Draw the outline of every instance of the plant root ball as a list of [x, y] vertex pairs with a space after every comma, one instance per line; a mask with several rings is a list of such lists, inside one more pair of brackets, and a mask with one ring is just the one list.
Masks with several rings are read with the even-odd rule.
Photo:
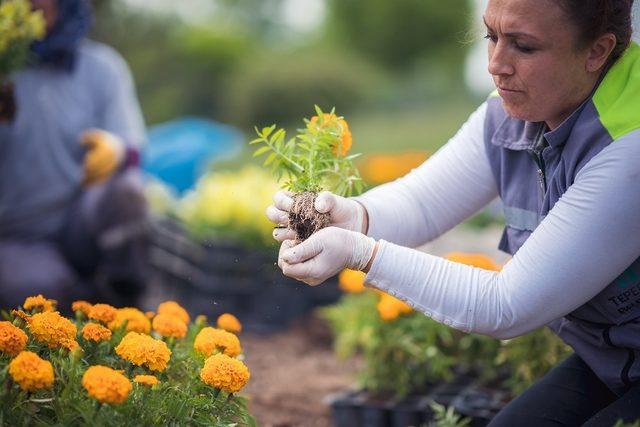
[[291, 210], [289, 214], [289, 225], [296, 233], [296, 241], [301, 242], [305, 240], [317, 231], [328, 226], [330, 222], [330, 218], [328, 213], [320, 213], [314, 208], [314, 203], [318, 193], [306, 191], [300, 193], [294, 194], [293, 198], [294, 202]]

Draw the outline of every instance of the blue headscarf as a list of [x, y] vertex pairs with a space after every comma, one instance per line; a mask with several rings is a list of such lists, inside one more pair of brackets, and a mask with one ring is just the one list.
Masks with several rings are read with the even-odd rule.
[[57, 0], [58, 15], [56, 22], [43, 40], [35, 42], [31, 46], [31, 50], [36, 56], [39, 63], [49, 65], [63, 69], [70, 72], [74, 69], [77, 48], [82, 40], [90, 30], [92, 23], [92, 11], [88, 0]]

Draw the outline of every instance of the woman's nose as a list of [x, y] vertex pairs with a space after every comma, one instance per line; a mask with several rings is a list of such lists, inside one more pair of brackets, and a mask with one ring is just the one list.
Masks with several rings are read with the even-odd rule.
[[510, 75], [514, 74], [514, 68], [512, 60], [510, 57], [508, 46], [500, 40], [494, 45], [489, 47], [489, 54], [488, 71], [492, 76], [503, 75]]

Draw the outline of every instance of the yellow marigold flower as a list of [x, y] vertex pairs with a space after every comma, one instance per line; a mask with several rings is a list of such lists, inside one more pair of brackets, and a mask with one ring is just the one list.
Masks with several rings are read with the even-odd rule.
[[51, 388], [54, 382], [54, 372], [52, 364], [48, 361], [42, 359], [35, 353], [28, 351], [21, 351], [9, 364], [8, 371], [15, 382], [19, 385], [22, 390], [29, 392], [33, 392], [38, 390]]
[[155, 331], [164, 337], [183, 338], [187, 332], [187, 325], [179, 318], [173, 315], [165, 314], [157, 314], [152, 321], [152, 326]]
[[167, 314], [175, 316], [179, 318], [186, 324], [188, 324], [190, 320], [190, 317], [187, 311], [177, 303], [174, 301], [166, 301], [159, 305], [157, 310], [157, 314]]
[[82, 335], [85, 340], [90, 341], [98, 342], [107, 341], [111, 338], [112, 334], [110, 330], [103, 326], [95, 323], [86, 323], [82, 330]]
[[117, 313], [117, 309], [111, 305], [105, 304], [95, 304], [89, 309], [88, 317], [93, 320], [96, 320], [105, 324], [109, 324], [115, 320]]
[[451, 261], [460, 263], [468, 265], [487, 270], [500, 271], [501, 267], [495, 263], [493, 259], [486, 255], [477, 253], [451, 252], [444, 257]]
[[89, 367], [82, 377], [82, 385], [87, 391], [89, 396], [102, 403], [117, 404], [121, 404], [126, 400], [132, 389], [132, 384], [123, 374], [106, 366], [97, 365]]
[[206, 357], [213, 355], [217, 350], [231, 357], [236, 357], [242, 352], [240, 342], [236, 335], [221, 329], [217, 329], [212, 327], [205, 327], [197, 335], [194, 342], [194, 349]]
[[134, 379], [135, 383], [151, 387], [158, 384], [158, 380], [155, 376], [151, 375], [136, 375]]
[[339, 275], [339, 286], [344, 292], [351, 293], [360, 293], [365, 291], [364, 281], [366, 274], [360, 271], [345, 269]]
[[126, 323], [125, 330], [127, 332], [136, 332], [149, 334], [151, 329], [151, 323], [146, 315], [141, 311], [136, 308], [130, 307], [117, 309], [116, 318], [108, 325], [111, 330], [116, 330]]
[[23, 309], [30, 311], [38, 311], [42, 312], [49, 311], [54, 311], [57, 304], [57, 300], [47, 299], [42, 295], [40, 294], [36, 296], [31, 296], [26, 298], [23, 304]]
[[334, 114], [328, 113], [324, 113], [322, 124], [317, 124], [319, 120], [318, 116], [313, 116], [310, 120], [308, 127], [319, 126], [320, 128], [335, 127], [340, 132], [339, 141], [334, 147], [333, 151], [336, 156], [346, 156], [352, 145], [352, 135], [347, 122], [343, 118], [339, 118]]
[[224, 313], [218, 317], [217, 322], [217, 327], [231, 333], [238, 334], [242, 331], [242, 326], [238, 318], [233, 315], [228, 313]]
[[83, 300], [77, 300], [79, 301], [74, 301], [71, 306], [72, 310], [72, 311], [76, 312], [78, 311], [82, 312], [85, 316], [89, 316], [89, 312], [92, 306], [93, 305], [88, 302]]
[[148, 335], [134, 332], [129, 332], [115, 349], [116, 353], [124, 359], [138, 366], [144, 366], [153, 371], [157, 371], [161, 372], [165, 370], [170, 359], [171, 352], [167, 346], [163, 341], [155, 339]]
[[35, 340], [46, 345], [51, 348], [64, 347], [71, 350], [79, 346], [76, 340], [77, 328], [69, 319], [63, 317], [57, 312], [44, 312], [42, 313], [37, 313], [27, 319], [29, 332], [31, 332]]
[[377, 303], [376, 307], [382, 320], [387, 321], [395, 320], [402, 314], [407, 314], [412, 312], [412, 308], [408, 305], [402, 301], [385, 293], [381, 293], [379, 302]]
[[28, 338], [25, 332], [8, 321], [0, 321], [0, 351], [11, 356], [15, 356], [23, 350], [27, 344]]
[[200, 372], [200, 376], [203, 382], [211, 386], [229, 393], [234, 393], [240, 391], [246, 384], [250, 377], [250, 372], [246, 365], [241, 361], [223, 354], [215, 354], [206, 360], [204, 366]]

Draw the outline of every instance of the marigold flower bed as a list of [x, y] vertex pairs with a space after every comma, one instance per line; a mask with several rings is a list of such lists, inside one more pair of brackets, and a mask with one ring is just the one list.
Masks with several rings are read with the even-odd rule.
[[[85, 301], [77, 301], [71, 306], [76, 315], [74, 319], [65, 318], [56, 311], [56, 302], [39, 295], [27, 299], [21, 308], [12, 311], [0, 325], [0, 418], [2, 425], [59, 425], [72, 426], [95, 425], [256, 425], [246, 408], [246, 399], [236, 395], [249, 381], [250, 373], [244, 362], [239, 339], [231, 332], [210, 326], [204, 316], [198, 316], [192, 324], [186, 310], [173, 301], [161, 303], [157, 313], [144, 313], [133, 307], [116, 308], [106, 304], [91, 304]], [[217, 323], [227, 326], [232, 318], [232, 330], [241, 331], [241, 325], [238, 319], [228, 314]], [[202, 352], [193, 346], [196, 339], [208, 351]]]

